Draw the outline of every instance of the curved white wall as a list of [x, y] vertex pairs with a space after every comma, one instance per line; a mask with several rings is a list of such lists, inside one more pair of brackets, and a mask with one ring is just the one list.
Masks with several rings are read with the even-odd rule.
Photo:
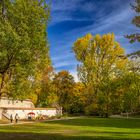
[[19, 109], [16, 110], [12, 109], [8, 109], [6, 110], [7, 114], [11, 115], [11, 113], [14, 117], [17, 113], [19, 117], [21, 119], [27, 119], [28, 117], [28, 113], [30, 112], [34, 112], [35, 113], [35, 117], [39, 116], [40, 115], [46, 115], [50, 117], [52, 116], [56, 116], [57, 114], [57, 110], [55, 109], [49, 109], [45, 108], [47, 109], [44, 108], [44, 110], [38, 110], [40, 109], [36, 110], [38, 109], [32, 110], [27, 109], [29, 110], [17, 110]]
[[22, 119], [27, 119], [28, 115], [29, 112], [33, 112], [35, 113], [35, 117], [37, 117], [39, 115], [44, 115], [51, 116], [62, 115], [62, 109], [59, 110], [55, 108], [35, 108], [34, 104], [29, 100], [22, 100], [24, 101], [18, 100], [9, 99], [7, 98], [4, 97], [0, 98], [0, 119], [2, 119], [2, 114], [8, 115], [8, 119], [11, 114], [12, 114], [14, 117], [17, 112], [21, 120]]

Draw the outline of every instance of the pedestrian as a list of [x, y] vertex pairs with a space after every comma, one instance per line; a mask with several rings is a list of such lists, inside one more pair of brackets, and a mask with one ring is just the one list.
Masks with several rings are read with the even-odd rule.
[[13, 121], [13, 115], [11, 113], [10, 118], [11, 124]]
[[18, 121], [19, 117], [17, 113], [16, 112], [15, 118], [15, 122], [18, 123]]

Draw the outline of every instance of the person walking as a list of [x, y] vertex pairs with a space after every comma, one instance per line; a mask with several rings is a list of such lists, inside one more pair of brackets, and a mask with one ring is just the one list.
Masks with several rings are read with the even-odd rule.
[[16, 112], [15, 118], [15, 122], [18, 123], [19, 117], [17, 113]]
[[10, 118], [11, 124], [13, 121], [13, 115], [11, 113]]

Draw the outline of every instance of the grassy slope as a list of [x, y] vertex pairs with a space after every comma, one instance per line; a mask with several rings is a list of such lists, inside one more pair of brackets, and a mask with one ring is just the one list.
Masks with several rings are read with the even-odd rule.
[[[138, 139], [140, 140], [140, 120], [138, 119], [112, 119], [92, 118], [80, 118], [78, 119], [70, 120], [52, 121], [54, 122], [39, 123], [19, 125], [7, 126], [0, 126], [0, 140], [115, 140], [133, 140]], [[9, 134], [7, 133], [10, 132]]]

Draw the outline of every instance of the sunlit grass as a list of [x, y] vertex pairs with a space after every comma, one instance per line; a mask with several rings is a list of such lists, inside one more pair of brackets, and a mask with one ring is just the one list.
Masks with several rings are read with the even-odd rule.
[[114, 139], [119, 140], [133, 140], [138, 139], [140, 140], [140, 120], [138, 119], [117, 119], [111, 118], [107, 119], [99, 118], [77, 118], [79, 119], [68, 120], [64, 120], [48, 122], [37, 123], [20, 125], [4, 126], [0, 126], [0, 140], [8, 140], [11, 138], [15, 140], [20, 139], [18, 138], [22, 139], [26, 138], [26, 140], [37, 140], [35, 139], [41, 140], [45, 140], [43, 139], [50, 140], [61, 140], [65, 139], [72, 140], [78, 139], [76, 140], [110, 140]]

